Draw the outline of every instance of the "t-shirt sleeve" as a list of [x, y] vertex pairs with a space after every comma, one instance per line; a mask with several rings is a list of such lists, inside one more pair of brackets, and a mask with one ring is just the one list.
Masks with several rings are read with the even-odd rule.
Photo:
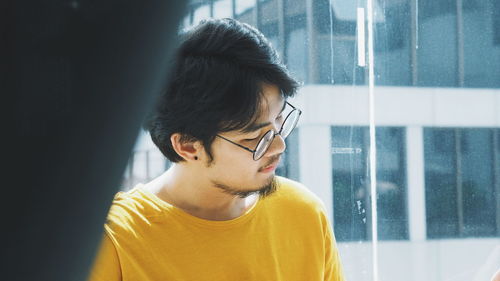
[[325, 251], [325, 270], [324, 281], [345, 281], [341, 262], [334, 234], [331, 226], [327, 218], [327, 222], [325, 234], [325, 242], [324, 244], [326, 248]]
[[121, 272], [119, 259], [114, 245], [108, 234], [104, 234], [92, 268], [90, 272], [88, 281], [121, 281]]

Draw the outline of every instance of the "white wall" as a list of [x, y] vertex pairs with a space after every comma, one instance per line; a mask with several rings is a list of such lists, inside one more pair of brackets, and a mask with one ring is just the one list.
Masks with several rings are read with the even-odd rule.
[[[500, 127], [500, 89], [443, 88], [393, 87], [387, 87], [377, 86], [374, 91], [375, 99], [375, 121], [378, 126], [404, 126], [415, 125], [419, 126], [478, 127]], [[368, 88], [359, 86], [308, 85], [303, 87], [294, 99], [295, 103], [304, 110], [300, 125], [348, 125], [365, 126], [369, 124], [368, 115]]]
[[[479, 239], [430, 240], [417, 242], [399, 241], [379, 241], [379, 280], [391, 281], [477, 281], [482, 280], [487, 281], [500, 266], [500, 239]], [[371, 243], [367, 242], [360, 243], [356, 242], [349, 243], [342, 242], [338, 244], [347, 281], [357, 281], [372, 280], [371, 263]]]

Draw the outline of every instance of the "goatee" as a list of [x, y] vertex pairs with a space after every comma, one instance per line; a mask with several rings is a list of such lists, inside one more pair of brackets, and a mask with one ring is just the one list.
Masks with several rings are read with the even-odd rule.
[[245, 198], [253, 194], [258, 194], [261, 199], [266, 197], [270, 195], [276, 191], [278, 187], [278, 184], [275, 176], [273, 175], [268, 182], [259, 188], [250, 190], [239, 190], [221, 183], [215, 182], [213, 182], [214, 186], [222, 190], [226, 193], [232, 195], [237, 196], [241, 198]]

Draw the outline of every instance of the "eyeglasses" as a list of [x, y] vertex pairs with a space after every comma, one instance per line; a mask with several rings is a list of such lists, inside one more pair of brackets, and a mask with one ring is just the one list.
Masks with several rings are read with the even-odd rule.
[[292, 111], [288, 113], [281, 126], [279, 132], [276, 132], [272, 129], [266, 132], [261, 138], [257, 144], [255, 149], [251, 149], [230, 140], [220, 135], [215, 135], [229, 142], [250, 152], [253, 153], [253, 159], [256, 161], [263, 157], [272, 143], [276, 135], [280, 135], [284, 139], [289, 136], [297, 124], [300, 116], [302, 112], [300, 109], [296, 108], [292, 105], [290, 103], [286, 102], [291, 108], [292, 106]]

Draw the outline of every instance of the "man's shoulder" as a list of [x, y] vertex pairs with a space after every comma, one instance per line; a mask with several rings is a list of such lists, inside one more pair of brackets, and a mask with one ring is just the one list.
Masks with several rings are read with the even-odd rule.
[[117, 192], [115, 195], [108, 213], [105, 225], [107, 232], [112, 231], [112, 232], [134, 228], [138, 226], [145, 226], [150, 225], [152, 220], [162, 215], [162, 209], [150, 200], [147, 197], [141, 190], [139, 185], [130, 190]]
[[279, 184], [278, 190], [274, 199], [275, 200], [288, 205], [293, 205], [293, 207], [299, 207], [312, 209], [318, 211], [324, 211], [324, 205], [321, 199], [315, 194], [311, 191], [303, 184], [294, 180], [283, 177], [278, 176], [277, 178], [278, 186]]

